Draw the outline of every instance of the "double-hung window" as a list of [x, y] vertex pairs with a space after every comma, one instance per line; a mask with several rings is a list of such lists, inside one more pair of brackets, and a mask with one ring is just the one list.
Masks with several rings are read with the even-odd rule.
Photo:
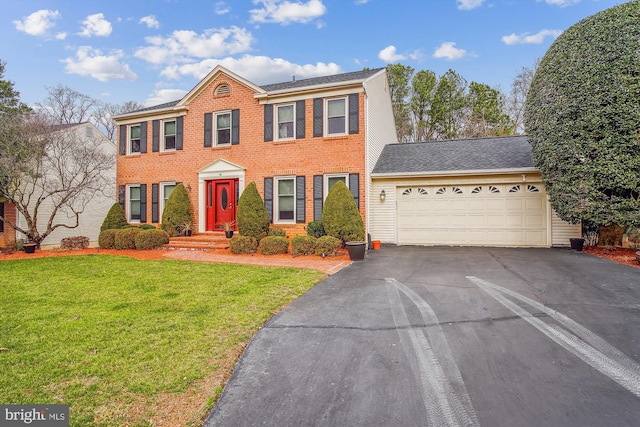
[[276, 178], [276, 216], [275, 220], [279, 223], [291, 223], [295, 222], [295, 187], [296, 189], [295, 181], [295, 177], [283, 177], [281, 178]]
[[163, 133], [162, 138], [163, 144], [162, 151], [172, 151], [176, 149], [176, 120], [172, 120], [168, 121], [163, 121]]
[[291, 139], [295, 138], [295, 131], [294, 104], [288, 105], [276, 106], [277, 140], [282, 140]]
[[163, 212], [169, 197], [171, 193], [175, 188], [177, 183], [173, 182], [169, 182], [171, 183], [162, 183], [160, 184], [161, 190], [160, 210], [160, 214], [161, 216]]
[[334, 99], [326, 99], [326, 127], [328, 136], [337, 135], [343, 135], [347, 134], [347, 116], [346, 112], [347, 98], [338, 98]]
[[215, 114], [215, 145], [218, 146], [231, 145], [231, 136], [232, 116], [231, 112], [223, 112]]
[[347, 173], [340, 174], [328, 174], [324, 175], [324, 198], [326, 198], [328, 194], [333, 187], [337, 182], [342, 181], [349, 189], [349, 182]]
[[129, 128], [129, 153], [141, 153], [141, 125], [130, 125]]
[[141, 189], [139, 185], [128, 185], [128, 222], [140, 222], [141, 218]]

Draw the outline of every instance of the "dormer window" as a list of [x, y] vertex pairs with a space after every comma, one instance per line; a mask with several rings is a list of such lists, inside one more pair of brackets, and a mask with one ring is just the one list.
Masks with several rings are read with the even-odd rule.
[[231, 90], [229, 85], [227, 84], [222, 84], [218, 86], [215, 91], [215, 95], [223, 95], [230, 94], [230, 92]]

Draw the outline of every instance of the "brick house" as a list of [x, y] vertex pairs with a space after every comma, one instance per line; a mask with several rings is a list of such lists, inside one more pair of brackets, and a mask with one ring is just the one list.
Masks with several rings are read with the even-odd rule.
[[117, 187], [118, 198], [130, 223], [160, 224], [165, 201], [177, 183], [183, 183], [189, 194], [197, 232], [219, 231], [225, 223], [235, 221], [237, 201], [244, 188], [251, 182], [255, 182], [274, 225], [286, 229], [289, 234], [302, 234], [307, 222], [321, 219], [323, 201], [332, 185], [342, 179], [353, 194], [366, 225], [370, 209], [371, 173], [385, 144], [397, 141], [386, 70], [382, 68], [262, 86], [258, 86], [219, 65], [180, 100], [113, 117], [118, 125]]

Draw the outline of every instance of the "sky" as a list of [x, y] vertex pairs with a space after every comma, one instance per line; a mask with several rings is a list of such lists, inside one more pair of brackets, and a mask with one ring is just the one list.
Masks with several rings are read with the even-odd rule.
[[22, 101], [31, 106], [46, 99], [48, 87], [63, 85], [101, 101], [118, 104], [133, 100], [150, 106], [179, 99], [219, 64], [258, 85], [277, 83], [298, 79], [383, 67], [390, 63], [400, 63], [418, 70], [433, 70], [439, 77], [451, 68], [470, 82], [484, 83], [508, 92], [515, 76], [524, 67], [532, 67], [561, 33], [575, 23], [600, 11], [625, 2], [621, 0], [144, 0], [0, 0], [0, 60], [6, 62], [4, 79], [13, 81]]

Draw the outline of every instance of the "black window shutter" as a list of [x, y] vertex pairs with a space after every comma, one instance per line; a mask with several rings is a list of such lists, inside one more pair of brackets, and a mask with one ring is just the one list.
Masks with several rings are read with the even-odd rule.
[[301, 100], [296, 102], [296, 138], [301, 139], [305, 138], [305, 101]]
[[145, 121], [140, 123], [140, 130], [141, 134], [140, 139], [140, 153], [147, 153], [147, 122]]
[[[0, 216], [4, 218], [4, 208], [5, 204], [4, 203], [0, 203]], [[0, 220], [0, 232], [4, 232], [4, 220]]]
[[124, 185], [120, 185], [119, 187], [118, 185], [118, 202], [125, 211], [125, 187]]
[[296, 179], [296, 223], [306, 223], [305, 208], [305, 176], [297, 176]]
[[314, 175], [313, 180], [313, 193], [314, 221], [318, 221], [322, 220], [323, 198], [323, 175]]
[[323, 137], [323, 98], [315, 98], [313, 101], [313, 137]]
[[354, 198], [354, 200], [358, 209], [360, 208], [359, 199], [359, 174], [349, 174], [349, 188]]
[[267, 142], [273, 141], [273, 105], [269, 104], [264, 104], [264, 141]]
[[176, 150], [183, 150], [183, 137], [184, 117], [182, 116], [176, 118]]
[[212, 145], [212, 132], [213, 114], [211, 113], [205, 113], [204, 116], [204, 147], [211, 147]]
[[158, 223], [159, 221], [159, 184], [152, 184], [152, 223]]
[[240, 143], [239, 139], [240, 117], [240, 110], [238, 109], [234, 109], [236, 110], [232, 110], [232, 119], [231, 140], [231, 144], [233, 145], [237, 145]]
[[359, 94], [350, 94], [349, 97], [349, 134], [359, 134]]
[[273, 178], [264, 178], [264, 204], [266, 209], [269, 216], [270, 221], [273, 222]]
[[146, 210], [147, 206], [147, 185], [145, 184], [141, 184], [140, 187], [140, 222], [144, 223], [147, 222], [147, 214]]
[[160, 124], [159, 120], [153, 120], [152, 123], [152, 151], [154, 152], [158, 152], [159, 150]]
[[126, 153], [126, 144], [127, 136], [126, 134], [127, 130], [127, 126], [125, 125], [120, 125], [119, 144], [119, 154], [121, 155], [125, 155]]

